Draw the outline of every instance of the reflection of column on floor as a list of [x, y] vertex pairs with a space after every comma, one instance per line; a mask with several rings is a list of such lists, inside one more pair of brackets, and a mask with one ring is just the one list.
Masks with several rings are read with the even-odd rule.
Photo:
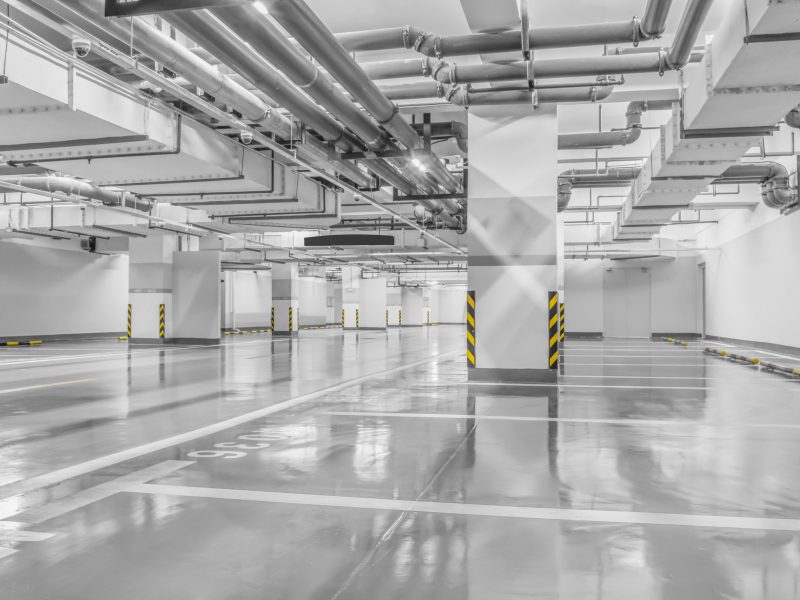
[[468, 288], [475, 291], [475, 351], [476, 365], [470, 372], [470, 379], [489, 381], [555, 381], [557, 371], [549, 368], [548, 292], [557, 290], [556, 235], [556, 182], [558, 169], [556, 153], [551, 149], [557, 146], [557, 125], [555, 108], [504, 107], [472, 107], [469, 114], [470, 155]]
[[422, 326], [425, 321], [425, 312], [422, 288], [404, 287], [401, 292], [402, 310], [402, 326], [417, 327]]
[[273, 335], [291, 335], [296, 334], [298, 330], [299, 290], [299, 271], [297, 262], [286, 264], [275, 264], [272, 268], [272, 306], [275, 316], [275, 323]]
[[360, 301], [361, 267], [342, 267], [342, 320], [344, 329], [356, 329], [360, 323], [359, 305]]
[[386, 329], [387, 293], [386, 280], [383, 278], [375, 278], [373, 279], [361, 279], [359, 285], [359, 328], [374, 329]]

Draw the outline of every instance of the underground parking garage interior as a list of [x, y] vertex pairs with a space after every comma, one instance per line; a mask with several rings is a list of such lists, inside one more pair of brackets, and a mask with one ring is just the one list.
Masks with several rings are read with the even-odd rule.
[[478, 600], [784, 600], [800, 598], [800, 305], [798, 165], [800, 160], [800, 0], [0, 0], [0, 599], [5, 600], [348, 600], [385, 599]]

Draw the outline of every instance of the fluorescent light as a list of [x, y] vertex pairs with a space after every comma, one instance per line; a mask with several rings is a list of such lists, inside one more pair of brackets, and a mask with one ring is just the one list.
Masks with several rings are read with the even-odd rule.
[[255, 3], [254, 1], [254, 6], [258, 12], [265, 16], [268, 15], [268, 11], [266, 7], [262, 2], [258, 1], [256, 1]]
[[423, 172], [427, 170], [427, 169], [423, 163], [417, 158], [413, 158], [411, 162], [416, 167]]

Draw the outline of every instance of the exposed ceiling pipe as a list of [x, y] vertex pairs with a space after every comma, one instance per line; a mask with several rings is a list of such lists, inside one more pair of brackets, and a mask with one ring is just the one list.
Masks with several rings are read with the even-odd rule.
[[[424, 72], [417, 68], [413, 68], [414, 63], [418, 67], [420, 63], [418, 59], [414, 61], [403, 60], [389, 61], [362, 64], [366, 72], [374, 79], [387, 79], [426, 75], [443, 84], [460, 84], [484, 82], [515, 81], [526, 80], [528, 64], [523, 61], [462, 65], [440, 61], [422, 60], [430, 63]], [[582, 76], [600, 76], [614, 74], [663, 73], [671, 68], [667, 61], [668, 52], [660, 47], [643, 52], [618, 54], [608, 54], [599, 56], [538, 59], [532, 60], [532, 68], [536, 79], [558, 78]], [[700, 62], [704, 54], [694, 52], [690, 56], [689, 62]]]
[[693, 47], [701, 30], [706, 17], [714, 0], [689, 0], [680, 19], [676, 32], [666, 58], [666, 62], [669, 67], [676, 70], [680, 69], [687, 64], [691, 56]]
[[786, 114], [785, 119], [786, 124], [790, 127], [800, 129], [800, 109], [796, 108], [790, 111]]
[[783, 164], [772, 162], [762, 163], [741, 163], [733, 165], [724, 171], [722, 175], [712, 183], [760, 183], [762, 188], [762, 200], [769, 208], [782, 209], [798, 203], [798, 191], [790, 186], [788, 169]]
[[[454, 138], [460, 150], [466, 153], [468, 150], [467, 128], [465, 124], [459, 121], [452, 121], [448, 122], [436, 122], [430, 124], [431, 136], [436, 137]], [[421, 123], [417, 123], [412, 125], [419, 135], [425, 131], [425, 125]]]
[[657, 100], [655, 101], [633, 101], [628, 104], [626, 112], [626, 128], [618, 130], [603, 132], [572, 133], [558, 135], [558, 149], [597, 149], [628, 145], [639, 139], [641, 132], [641, 116], [644, 111], [653, 110], [668, 110], [672, 108], [673, 100]]
[[259, 90], [273, 98], [307, 126], [316, 131], [327, 141], [331, 142], [347, 153], [357, 148], [357, 143], [344, 127], [288, 81], [263, 58], [251, 50], [230, 30], [223, 26], [204, 11], [177, 11], [165, 14], [166, 20], [206, 49], [229, 67], [254, 84]]
[[[457, 36], [442, 36], [433, 34], [415, 26], [407, 25], [403, 27], [338, 34], [337, 38], [347, 51], [362, 51], [412, 49], [427, 56], [436, 57], [507, 52], [521, 50], [521, 31], [512, 31], [497, 33], [482, 33]], [[528, 33], [530, 48], [557, 48], [632, 42], [637, 45], [640, 41], [658, 38], [664, 33], [671, 0], [648, 0], [642, 20], [635, 17], [628, 21], [530, 29]]]
[[377, 87], [364, 73], [323, 23], [302, 0], [288, 2], [284, 0], [265, 0], [270, 16], [278, 20], [295, 39], [354, 97], [361, 103], [363, 107], [401, 143], [411, 150], [419, 144], [419, 138], [407, 122], [400, 116], [396, 106], [384, 96]]
[[[282, 0], [265, 0], [270, 16], [275, 18], [318, 62], [324, 66], [333, 78], [337, 81], [382, 125], [402, 144], [409, 150], [416, 148], [420, 142], [419, 136], [399, 113], [398, 109], [379, 89], [338, 42], [336, 38], [309, 7], [301, 0], [288, 1]], [[438, 160], [432, 160], [431, 170], [438, 183], [448, 192], [455, 192], [459, 187], [459, 183], [441, 164]]]
[[458, 86], [449, 91], [445, 97], [452, 103], [461, 106], [490, 105], [517, 104], [532, 104], [582, 102], [594, 102], [602, 100], [609, 96], [612, 90], [612, 86], [597, 86], [570, 88], [555, 88], [536, 90], [535, 96], [529, 89], [511, 90], [484, 90], [478, 91]]
[[283, 33], [270, 21], [262, 16], [253, 5], [221, 7], [211, 10], [213, 14], [310, 96], [360, 137], [370, 150], [381, 150], [386, 147], [388, 140], [387, 136], [376, 121], [357, 107], [335, 84], [331, 77], [319, 70], [314, 63], [293, 46]]
[[78, 180], [70, 177], [54, 176], [38, 176], [5, 178], [1, 181], [11, 183], [28, 188], [51, 193], [58, 193], [79, 196], [100, 202], [106, 206], [119, 206], [149, 212], [154, 204], [150, 199], [142, 197], [128, 191], [114, 190], [98, 186], [90, 182]]
[[611, 168], [600, 172], [589, 169], [575, 169], [562, 172], [558, 177], [557, 211], [562, 213], [567, 207], [571, 198], [572, 189], [576, 187], [618, 187], [627, 185], [640, 174], [642, 168], [636, 167]]

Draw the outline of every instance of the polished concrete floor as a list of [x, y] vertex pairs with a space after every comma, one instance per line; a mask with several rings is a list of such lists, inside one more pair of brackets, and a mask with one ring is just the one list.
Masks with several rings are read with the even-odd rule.
[[703, 354], [701, 342], [685, 347], [643, 340], [567, 341], [559, 387], [467, 385], [461, 327], [431, 327], [380, 332], [305, 331], [295, 340], [259, 335], [228, 337], [220, 346], [128, 347], [122, 342], [98, 341], [0, 349], [0, 599], [5, 600], [122, 600], [609, 599], [800, 599], [800, 382]]

